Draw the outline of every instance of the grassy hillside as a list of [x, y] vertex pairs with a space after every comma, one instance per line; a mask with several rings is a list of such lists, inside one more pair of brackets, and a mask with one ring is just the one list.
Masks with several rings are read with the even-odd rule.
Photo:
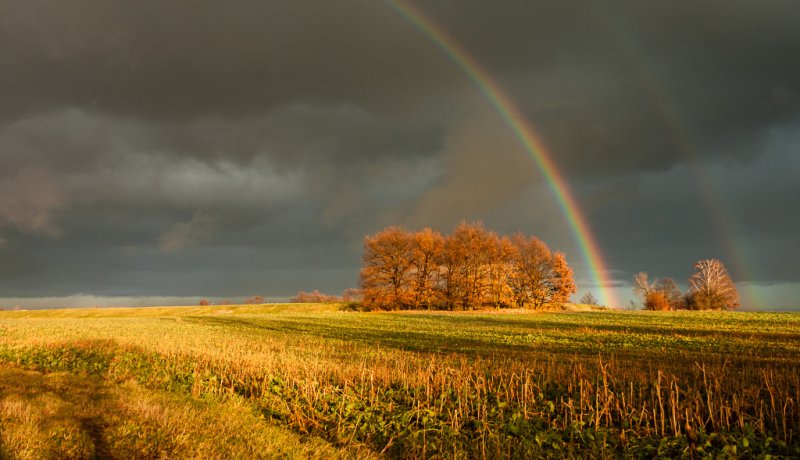
[[799, 455], [800, 407], [800, 314], [785, 313], [507, 312], [435, 313], [416, 312], [382, 313], [343, 312], [331, 304], [116, 309], [90, 309], [0, 312], [0, 441], [6, 455], [39, 458], [67, 451], [82, 459], [94, 454], [187, 457], [314, 457], [349, 456], [564, 457], [751, 455]]

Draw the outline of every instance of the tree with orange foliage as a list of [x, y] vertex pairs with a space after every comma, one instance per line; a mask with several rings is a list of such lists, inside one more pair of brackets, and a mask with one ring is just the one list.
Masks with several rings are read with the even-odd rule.
[[372, 236], [366, 236], [364, 243], [365, 252], [363, 259], [364, 265], [360, 273], [360, 281], [364, 305], [373, 308], [394, 309], [404, 308], [410, 304], [413, 294], [411, 287], [413, 239], [409, 233], [400, 227], [390, 227]]
[[666, 292], [658, 290], [654, 290], [649, 292], [644, 300], [644, 309], [654, 311], [668, 311], [672, 309], [668, 300]]
[[510, 281], [513, 274], [513, 262], [517, 255], [518, 249], [507, 236], [499, 237], [499, 239], [495, 234], [490, 261], [487, 267], [488, 295], [488, 300], [491, 305], [497, 308], [512, 306], [514, 302], [514, 294], [510, 285]]
[[439, 288], [440, 278], [440, 264], [444, 248], [444, 237], [438, 232], [426, 228], [412, 235], [411, 248], [411, 271], [413, 295], [411, 304], [415, 308], [431, 308], [440, 304], [442, 300], [441, 292]]
[[659, 278], [655, 284], [655, 291], [662, 294], [667, 304], [669, 310], [678, 310], [686, 308], [685, 300], [684, 296], [673, 279], [671, 278]]
[[550, 297], [547, 301], [548, 303], [561, 304], [568, 302], [571, 295], [577, 292], [577, 288], [574, 281], [574, 274], [572, 269], [567, 263], [565, 254], [561, 252], [556, 252], [553, 256], [551, 263], [552, 265], [552, 277], [549, 282], [551, 291]]
[[491, 306], [498, 308], [514, 305], [539, 309], [544, 305], [566, 302], [576, 290], [572, 272], [563, 253], [554, 253], [539, 239], [518, 234], [510, 238], [486, 230], [480, 222], [470, 223], [462, 222], [450, 235], [444, 236], [428, 228], [414, 234], [394, 226], [365, 238], [364, 266], [359, 274], [364, 307], [385, 309], [446, 307], [452, 310]]
[[443, 263], [446, 271], [445, 280], [445, 295], [446, 301], [451, 309], [457, 309], [472, 308], [483, 303], [487, 298], [488, 278], [486, 268], [491, 262], [493, 242], [497, 237], [493, 232], [488, 232], [480, 222], [470, 223], [462, 222], [449, 236], [445, 238]]
[[568, 301], [571, 295], [576, 292], [572, 269], [568, 265], [564, 254], [560, 252], [553, 254], [544, 242], [534, 237], [526, 237], [521, 234], [516, 234], [512, 240], [517, 249], [514, 261], [513, 273], [510, 279], [510, 286], [514, 293], [516, 304], [522, 307], [541, 308], [547, 304], [560, 304]]
[[642, 298], [644, 310], [661, 311], [675, 310], [684, 308], [685, 303], [681, 293], [673, 279], [669, 278], [656, 279], [652, 282], [649, 281], [648, 274], [644, 272], [639, 272], [634, 277], [634, 292]]
[[522, 233], [517, 233], [512, 240], [517, 249], [513, 263], [514, 265], [510, 285], [514, 294], [516, 304], [521, 307], [540, 308], [545, 302], [547, 298], [547, 281], [550, 277], [551, 271], [551, 254], [549, 248], [540, 239], [533, 237], [525, 237]]

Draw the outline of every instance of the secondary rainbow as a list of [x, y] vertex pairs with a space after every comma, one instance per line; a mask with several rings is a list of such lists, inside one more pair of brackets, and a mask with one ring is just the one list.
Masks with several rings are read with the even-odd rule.
[[513, 131], [523, 146], [542, 171], [564, 214], [583, 254], [590, 273], [600, 290], [600, 300], [604, 305], [619, 306], [619, 302], [610, 287], [612, 285], [604, 258], [583, 214], [565, 178], [560, 172], [541, 139], [503, 90], [495, 81], [465, 49], [420, 10], [401, 0], [386, 0], [387, 4], [428, 37], [471, 79]]
[[[629, 59], [632, 69], [649, 96], [663, 125], [672, 136], [675, 150], [684, 160], [699, 192], [699, 199], [703, 202], [710, 217], [710, 226], [716, 234], [732, 267], [747, 280], [755, 279], [752, 258], [748, 253], [748, 247], [736, 243], [736, 234], [730, 230], [737, 225], [735, 214], [730, 209], [730, 205], [720, 192], [719, 188], [707, 165], [703, 164], [690, 131], [669, 94], [665, 85], [661, 82], [658, 74], [648, 62], [648, 55], [641, 48], [638, 42], [624, 28], [617, 25], [613, 16], [609, 15], [607, 8], [600, 7], [589, 9], [620, 51]], [[739, 287], [743, 308], [756, 308], [763, 303], [755, 293], [749, 283], [741, 283]]]

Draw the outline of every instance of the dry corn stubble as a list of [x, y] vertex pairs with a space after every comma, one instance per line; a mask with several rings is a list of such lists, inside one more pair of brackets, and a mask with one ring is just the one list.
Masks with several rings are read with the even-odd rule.
[[796, 370], [800, 348], [800, 314], [698, 313], [655, 314], [602, 312], [580, 313], [499, 314], [341, 313], [332, 306], [313, 309], [229, 307], [230, 314], [216, 315], [210, 310], [160, 309], [149, 318], [141, 310], [95, 312], [96, 318], [81, 318], [82, 311], [58, 318], [31, 311], [27, 319], [0, 319], [2, 359], [29, 368], [101, 375], [112, 382], [136, 381], [143, 388], [225, 400], [240, 400], [265, 417], [301, 435], [320, 436], [336, 446], [362, 445], [387, 455], [411, 457], [437, 455], [477, 457], [518, 455], [577, 456], [720, 454], [796, 454], [798, 442], [800, 383]]

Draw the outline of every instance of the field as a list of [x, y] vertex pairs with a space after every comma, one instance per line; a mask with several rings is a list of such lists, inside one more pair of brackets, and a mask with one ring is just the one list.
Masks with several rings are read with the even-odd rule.
[[414, 312], [366, 313], [345, 311], [337, 304], [60, 310], [0, 312], [0, 457], [30, 458], [157, 457], [254, 458], [444, 457], [448, 458], [731, 457], [800, 457], [800, 313], [660, 313], [596, 311], [533, 313], [519, 311], [442, 313]]

